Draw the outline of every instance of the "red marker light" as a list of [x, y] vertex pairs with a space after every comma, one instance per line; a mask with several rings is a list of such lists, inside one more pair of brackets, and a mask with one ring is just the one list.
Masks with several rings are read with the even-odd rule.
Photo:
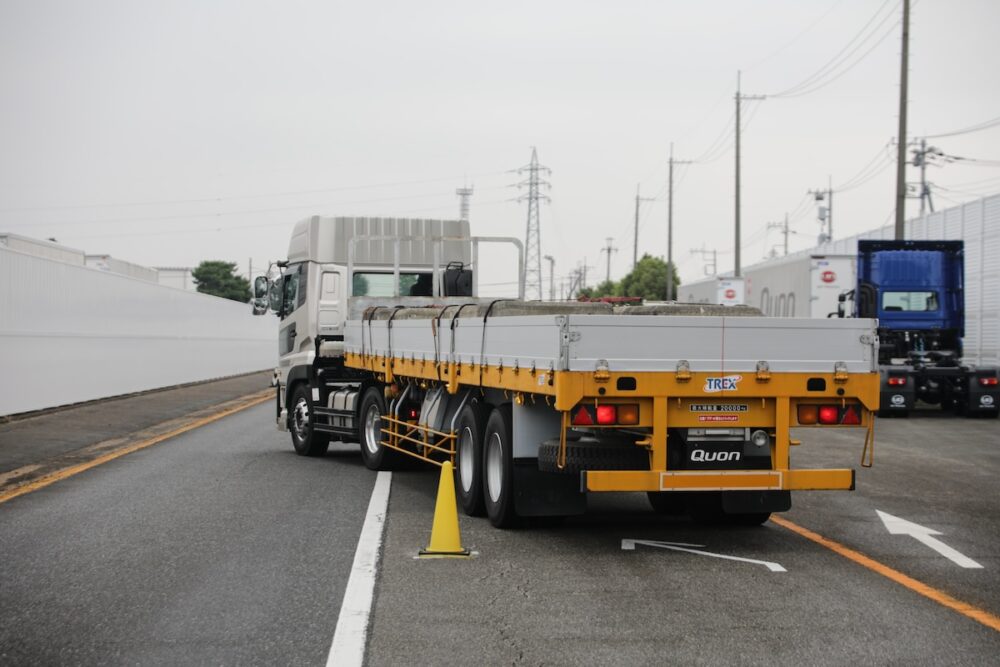
[[616, 423], [617, 419], [617, 410], [615, 405], [599, 405], [596, 409], [597, 424], [602, 425], [612, 425]]
[[820, 424], [829, 425], [839, 424], [839, 409], [835, 406], [824, 405], [819, 407], [818, 418]]
[[979, 384], [982, 386], [998, 386], [998, 377], [979, 377]]
[[890, 376], [888, 379], [887, 384], [891, 386], [902, 386], [906, 384], [906, 376]]

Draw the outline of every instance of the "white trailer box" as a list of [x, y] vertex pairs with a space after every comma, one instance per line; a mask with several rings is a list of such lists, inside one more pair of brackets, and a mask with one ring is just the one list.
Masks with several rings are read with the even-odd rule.
[[856, 258], [849, 255], [798, 255], [751, 266], [743, 270], [746, 284], [746, 304], [759, 308], [766, 316], [824, 318], [837, 311], [839, 294], [854, 288]]
[[745, 287], [743, 278], [725, 277], [712, 277], [703, 280], [681, 285], [678, 290], [679, 301], [687, 303], [718, 304], [730, 306], [745, 304]]

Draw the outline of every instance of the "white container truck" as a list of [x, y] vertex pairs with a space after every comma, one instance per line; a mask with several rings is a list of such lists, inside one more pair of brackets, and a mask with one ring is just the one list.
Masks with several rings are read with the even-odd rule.
[[766, 316], [825, 318], [838, 314], [838, 295], [854, 288], [856, 259], [852, 256], [840, 255], [800, 255], [775, 260], [745, 268], [743, 272], [746, 286], [746, 304], [760, 309]]
[[681, 285], [678, 290], [679, 302], [686, 303], [712, 304], [732, 306], [745, 304], [745, 286], [743, 278], [713, 276], [713, 277], [698, 281]]

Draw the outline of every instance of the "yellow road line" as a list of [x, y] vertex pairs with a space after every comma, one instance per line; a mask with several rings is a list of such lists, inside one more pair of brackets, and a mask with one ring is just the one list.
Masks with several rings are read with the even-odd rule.
[[781, 517], [772, 516], [771, 521], [835, 552], [939, 604], [955, 611], [1000, 633], [1000, 618], [992, 613], [956, 599], [941, 591], [877, 561], [861, 553]]
[[233, 414], [273, 399], [273, 393], [269, 390], [260, 394], [256, 394], [247, 400], [217, 413], [201, 418], [170, 431], [115, 450], [86, 462], [67, 467], [22, 485], [0, 492], [0, 504], [20, 496], [48, 486], [54, 483], [128, 454], [148, 447], [219, 420]]

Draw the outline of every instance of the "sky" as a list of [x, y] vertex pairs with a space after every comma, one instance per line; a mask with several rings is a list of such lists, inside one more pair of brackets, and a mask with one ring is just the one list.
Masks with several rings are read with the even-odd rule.
[[[738, 70], [743, 94], [767, 98], [742, 102], [742, 265], [784, 251], [777, 223], [789, 214], [791, 252], [813, 246], [820, 231], [811, 190], [834, 187], [833, 234], [837, 239], [889, 223], [893, 214], [900, 58], [901, 3], [894, 0], [541, 1], [461, 2], [430, 0], [412, 2], [5, 0], [0, 6], [0, 229], [150, 266], [193, 266], [210, 258], [236, 262], [244, 274], [285, 256], [293, 223], [312, 214], [457, 218], [456, 188], [472, 185], [471, 220], [473, 234], [525, 237], [526, 210], [518, 172], [536, 147], [551, 187], [541, 210], [541, 254], [555, 257], [556, 294], [568, 274], [586, 263], [590, 285], [609, 277], [620, 280], [633, 266], [635, 192], [654, 200], [641, 202], [637, 254], [666, 255], [668, 157], [694, 162], [675, 166], [673, 255], [685, 282], [704, 276], [714, 250], [719, 274], [733, 271], [734, 176], [733, 121]], [[912, 8], [909, 93], [909, 138], [948, 134], [1000, 118], [1000, 53], [995, 38], [1000, 6], [995, 0], [915, 0]], [[938, 210], [1000, 191], [1000, 124], [981, 131], [927, 139], [929, 144], [961, 160], [928, 168]], [[513, 275], [494, 265], [480, 283], [502, 292]], [[919, 213], [919, 201], [909, 201], [908, 218]], [[602, 253], [609, 236], [616, 251]]]

